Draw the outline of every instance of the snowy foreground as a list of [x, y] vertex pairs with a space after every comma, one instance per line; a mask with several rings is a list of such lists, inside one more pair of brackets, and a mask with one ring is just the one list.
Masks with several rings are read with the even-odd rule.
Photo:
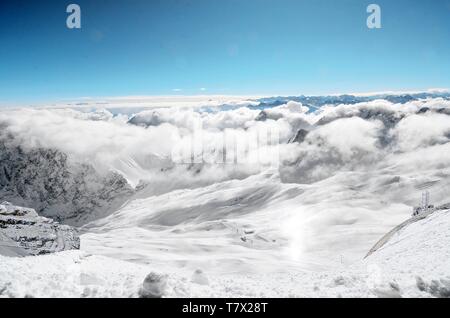
[[[141, 109], [128, 112], [126, 108], [93, 111], [89, 109], [22, 109], [0, 111], [0, 201], [34, 209], [42, 217], [50, 218], [59, 224], [74, 226], [80, 237], [80, 249], [39, 256], [10, 257], [13, 234], [25, 229], [18, 223], [12, 232], [0, 228], [0, 297], [141, 297], [144, 279], [150, 274], [157, 279], [161, 297], [450, 297], [450, 291], [450, 116], [450, 97], [419, 94], [415, 96], [380, 96], [365, 99], [348, 96], [315, 98], [300, 97], [293, 101], [268, 99], [218, 106]], [[202, 125], [203, 156], [221, 158], [235, 154], [220, 143], [222, 137], [231, 136], [236, 140], [247, 140], [262, 131], [277, 132], [278, 143], [243, 151], [244, 162], [216, 163], [181, 152], [172, 151], [190, 149], [198, 133], [193, 127], [199, 121]], [[376, 244], [387, 233], [410, 218], [414, 207], [419, 204], [422, 191], [430, 191], [432, 204], [441, 208], [425, 218], [415, 219], [389, 236], [384, 245]], [[34, 229], [25, 230], [35, 243], [42, 243]], [[380, 248], [365, 258], [374, 245]], [[277, 157], [278, 162], [264, 160]]]
[[[232, 274], [220, 275], [194, 274], [190, 276], [179, 273], [169, 273], [164, 297], [241, 297], [450, 297], [450, 279], [448, 272], [450, 265], [450, 233], [447, 228], [450, 221], [450, 210], [436, 212], [425, 219], [414, 223], [400, 231], [383, 247], [365, 260], [354, 263], [350, 267], [321, 272], [298, 271], [267, 274]], [[164, 272], [161, 268], [150, 265], [140, 265], [101, 256], [92, 255], [82, 251], [71, 251], [52, 255], [17, 259], [0, 256], [0, 292], [3, 297], [136, 297], [146, 275], [151, 271]]]

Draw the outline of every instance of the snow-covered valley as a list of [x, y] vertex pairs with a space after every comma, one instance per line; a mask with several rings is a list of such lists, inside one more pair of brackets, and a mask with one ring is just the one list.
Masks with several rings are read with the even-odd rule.
[[[137, 297], [145, 277], [151, 272], [163, 275], [163, 297], [448, 297], [450, 292], [450, 210], [443, 208], [399, 230], [382, 247], [366, 258], [367, 253], [386, 233], [411, 217], [413, 207], [419, 204], [422, 191], [429, 191], [434, 206], [444, 206], [450, 202], [450, 102], [447, 97], [421, 96], [394, 103], [388, 98], [313, 106], [294, 101], [275, 106], [256, 107], [257, 101], [232, 106], [207, 108], [201, 107], [153, 108], [134, 114], [114, 114], [114, 110], [46, 109], [5, 110], [0, 112], [0, 200], [35, 209], [42, 215], [76, 227], [80, 235], [81, 249], [34, 257], [13, 258], [0, 255], [0, 297]], [[231, 153], [219, 141], [224, 135], [245, 141], [261, 131], [276, 131], [279, 142], [255, 149], [248, 147], [231, 162], [210, 162], [205, 156], [223, 159]], [[197, 132], [193, 127], [202, 124], [202, 145], [207, 145], [196, 159], [197, 151], [174, 161], [174, 148], [189, 148]]]
[[448, 270], [450, 266], [449, 244], [450, 238], [448, 227], [450, 220], [450, 210], [445, 210], [437, 213], [406, 228], [382, 249], [365, 259], [357, 261], [348, 266], [336, 266], [332, 269], [324, 271], [311, 271], [282, 266], [276, 271], [269, 273], [257, 270], [216, 275], [210, 267], [203, 272], [173, 271], [156, 263], [145, 265], [103, 256], [93, 255], [83, 251], [69, 251], [39, 257], [11, 258], [0, 256], [0, 284], [3, 297], [137, 297], [145, 277], [151, 272], [163, 273], [167, 279], [162, 297], [323, 297], [450, 297], [450, 283]]

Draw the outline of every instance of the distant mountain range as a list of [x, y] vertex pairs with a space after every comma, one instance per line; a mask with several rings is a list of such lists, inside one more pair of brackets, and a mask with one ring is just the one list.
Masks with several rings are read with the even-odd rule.
[[442, 98], [450, 101], [450, 92], [438, 92], [434, 93], [424, 92], [420, 93], [404, 94], [377, 94], [368, 96], [346, 95], [348, 94], [333, 96], [334, 95], [326, 96], [307, 96], [303, 95], [299, 96], [283, 96], [264, 98], [259, 99], [260, 104], [256, 106], [250, 106], [249, 108], [265, 109], [266, 108], [276, 107], [285, 104], [290, 101], [300, 102], [305, 106], [310, 107], [310, 110], [313, 111], [325, 105], [332, 105], [349, 104], [351, 105], [364, 102], [368, 102], [381, 99], [397, 104], [404, 104], [408, 102], [430, 98]]

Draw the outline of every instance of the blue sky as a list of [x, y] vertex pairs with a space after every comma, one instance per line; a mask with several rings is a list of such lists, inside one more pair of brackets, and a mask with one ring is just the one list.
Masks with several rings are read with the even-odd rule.
[[[140, 1], [134, 0], [4, 1], [0, 1], [0, 104], [28, 103], [88, 97], [140, 95], [253, 94], [316, 94], [394, 90], [409, 90], [450, 87], [450, 0], [370, 0], [178, 0]], [[382, 30], [369, 30], [366, 26], [366, 6], [371, 3], [378, 3], [382, 10]], [[66, 6], [71, 3], [80, 4], [82, 12], [82, 30], [66, 29]]]

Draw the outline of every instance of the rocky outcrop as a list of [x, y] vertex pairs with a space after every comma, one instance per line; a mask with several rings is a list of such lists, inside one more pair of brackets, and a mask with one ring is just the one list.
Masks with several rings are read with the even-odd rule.
[[378, 120], [382, 122], [386, 128], [392, 128], [396, 126], [405, 116], [405, 114], [381, 108], [376, 108], [364, 107], [357, 110], [359, 111], [348, 113], [335, 113], [324, 117], [319, 120], [316, 125], [319, 126], [325, 125], [337, 120], [345, 118], [359, 117], [365, 120]]
[[161, 117], [160, 113], [159, 112], [155, 110], [156, 111], [144, 111], [135, 115], [131, 118], [129, 119], [128, 124], [137, 126], [142, 127], [158, 126], [162, 124], [164, 121]]
[[282, 118], [283, 118], [283, 114], [277, 112], [262, 110], [255, 119], [255, 121], [264, 122], [268, 120], [272, 120], [276, 121]]
[[263, 122], [267, 120], [268, 119], [268, 115], [266, 111], [262, 110], [264, 111], [261, 111], [255, 119], [255, 121], [261, 121]]
[[66, 154], [54, 149], [38, 148], [28, 149], [14, 144], [14, 140], [2, 141], [0, 132], [0, 199], [13, 202], [19, 205], [33, 207], [40, 215], [70, 224], [83, 224], [89, 221], [103, 216], [115, 206], [122, 204], [134, 191], [123, 176], [114, 172], [99, 173], [91, 164], [73, 162], [69, 160]]
[[0, 254], [7, 256], [20, 256], [48, 254], [65, 250], [80, 249], [80, 240], [75, 229], [69, 226], [60, 224], [50, 219], [40, 216], [32, 209], [15, 206], [7, 202], [3, 202], [0, 206]]
[[163, 275], [152, 272], [146, 277], [139, 292], [139, 298], [159, 298], [163, 297], [164, 293], [166, 292], [167, 286], [168, 277], [165, 275]]
[[308, 131], [304, 129], [299, 129], [294, 137], [290, 139], [288, 143], [303, 143], [305, 139], [309, 132], [310, 131]]

